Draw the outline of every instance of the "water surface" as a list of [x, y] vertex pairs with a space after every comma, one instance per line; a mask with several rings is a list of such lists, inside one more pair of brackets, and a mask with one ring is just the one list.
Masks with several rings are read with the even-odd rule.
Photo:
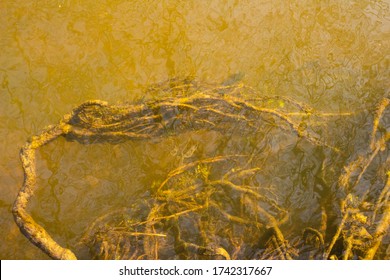
[[[262, 152], [270, 156], [265, 159], [260, 157], [254, 162], [264, 170], [264, 176], [257, 178], [258, 183], [279, 186], [275, 191], [281, 204], [294, 214], [285, 227], [292, 236], [306, 226], [318, 227], [321, 206], [332, 208], [322, 198], [331, 196], [330, 188], [316, 189], [316, 180], [326, 164], [328, 180], [339, 175], [344, 165], [366, 149], [376, 106], [385, 97], [389, 97], [389, 81], [390, 17], [388, 1], [120, 1], [27, 1], [17, 2], [5, 0], [0, 3], [0, 83], [0, 135], [2, 142], [0, 153], [0, 183], [1, 259], [47, 259], [46, 255], [29, 243], [16, 226], [10, 211], [24, 177], [18, 155], [20, 148], [30, 136], [37, 134], [47, 125], [56, 123], [75, 106], [89, 99], [102, 99], [114, 104], [152, 98], [144, 92], [150, 85], [177, 77], [193, 77], [200, 82], [227, 85], [243, 82], [261, 95], [277, 95], [286, 96], [307, 104], [317, 111], [335, 113], [354, 112], [354, 117], [341, 116], [321, 123], [316, 130], [321, 139], [344, 149], [347, 153], [340, 158], [324, 149], [317, 149], [305, 143], [296, 146], [298, 138], [276, 139], [250, 135], [243, 136], [238, 132], [226, 134], [210, 131], [200, 131], [169, 137], [156, 141], [85, 145], [60, 139], [41, 149], [38, 156], [39, 188], [29, 208], [30, 214], [64, 246], [74, 248], [77, 240], [91, 222], [105, 212], [128, 205], [138, 193], [144, 194], [153, 183], [160, 181], [173, 169], [188, 161], [220, 154]], [[374, 165], [389, 169], [388, 146]], [[390, 125], [388, 111], [381, 124], [382, 133], [388, 133]], [[89, 257], [85, 252], [80, 252], [81, 257]]]

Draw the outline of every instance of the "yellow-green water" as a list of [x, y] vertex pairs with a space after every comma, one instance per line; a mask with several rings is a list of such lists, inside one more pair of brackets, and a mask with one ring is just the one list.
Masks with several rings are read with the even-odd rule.
[[[195, 77], [200, 81], [218, 83], [242, 82], [254, 88], [261, 94], [288, 96], [308, 104], [317, 110], [337, 113], [370, 110], [384, 97], [389, 95], [389, 78], [390, 22], [389, 1], [202, 1], [5, 1], [0, 1], [0, 135], [1, 139], [0, 162], [0, 259], [36, 259], [47, 258], [22, 235], [14, 222], [10, 211], [18, 190], [23, 182], [23, 175], [18, 155], [20, 148], [29, 136], [39, 133], [44, 126], [55, 123], [75, 106], [88, 99], [102, 99], [114, 104], [139, 100], [147, 86], [175, 77]], [[166, 139], [161, 142], [83, 145], [61, 139], [42, 149], [39, 155], [38, 171], [40, 187], [29, 209], [35, 219], [49, 230], [56, 240], [71, 247], [90, 222], [107, 211], [131, 203], [134, 195], [162, 178], [186, 157], [210, 155], [216, 149], [229, 149], [240, 141], [231, 141], [214, 132], [202, 132]], [[284, 205], [297, 214], [291, 223], [297, 228], [313, 223], [311, 203], [314, 197], [298, 192], [284, 198]], [[282, 179], [271, 172], [274, 182], [288, 177], [293, 181], [297, 171], [303, 177], [309, 166], [315, 170], [322, 167], [323, 155], [313, 152], [306, 159], [301, 169], [279, 167]], [[280, 166], [294, 160], [275, 157], [274, 161], [266, 163]], [[359, 151], [359, 139], [351, 143], [351, 151]], [[345, 131], [345, 139], [353, 139], [355, 130]], [[341, 132], [334, 141], [339, 143], [343, 136]], [[388, 150], [382, 163], [388, 163]], [[235, 151], [250, 148], [235, 146]]]

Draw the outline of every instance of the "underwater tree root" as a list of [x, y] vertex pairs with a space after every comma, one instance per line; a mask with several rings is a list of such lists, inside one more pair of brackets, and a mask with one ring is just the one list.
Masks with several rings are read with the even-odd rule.
[[[383, 177], [379, 173], [385, 173], [387, 178], [377, 200], [373, 202], [369, 195], [374, 190], [368, 189], [364, 194], [357, 194], [357, 189], [359, 185], [376, 158], [382, 153], [386, 152], [386, 146], [390, 138], [389, 131], [377, 138], [378, 127], [382, 118], [390, 104], [389, 99], [384, 98], [380, 103], [374, 117], [371, 139], [365, 156], [360, 156], [344, 168], [344, 172], [339, 179], [339, 186], [341, 190], [347, 194], [340, 204], [342, 216], [337, 230], [324, 254], [324, 259], [333, 258], [337, 258], [337, 256], [331, 254], [337, 241], [341, 240], [345, 245], [344, 251], [342, 255], [342, 259], [374, 259], [383, 238], [388, 232], [390, 225], [390, 170], [389, 166], [383, 166], [383, 169], [377, 170], [378, 178]], [[367, 215], [366, 212], [367, 205], [372, 205], [372, 215]]]
[[[108, 213], [95, 220], [81, 239], [81, 243], [88, 243], [93, 246], [97, 257], [107, 259], [152, 259], [165, 258], [177, 251], [182, 258], [220, 258], [224, 259], [241, 258], [262, 258], [293, 259], [296, 254], [282, 233], [281, 226], [288, 216], [288, 211], [279, 205], [278, 201], [265, 193], [261, 193], [247, 183], [251, 177], [260, 172], [261, 168], [254, 166], [248, 166], [252, 159], [249, 155], [214, 156], [213, 157], [184, 164], [169, 173], [163, 182], [151, 190], [152, 196], [147, 214], [135, 212], [132, 207], [124, 208]], [[27, 210], [27, 206], [37, 187], [36, 162], [35, 153], [39, 148], [60, 137], [83, 143], [118, 143], [129, 140], [142, 141], [204, 129], [223, 132], [233, 127], [242, 133], [258, 131], [265, 123], [279, 129], [283, 133], [302, 139], [313, 145], [338, 153], [338, 148], [324, 142], [310, 128], [302, 124], [302, 119], [331, 117], [338, 114], [315, 113], [313, 109], [290, 98], [280, 96], [260, 97], [253, 89], [240, 85], [208, 88], [200, 86], [193, 81], [181, 83], [170, 82], [168, 86], [160, 85], [148, 92], [156, 98], [139, 104], [113, 106], [99, 100], [88, 101], [75, 108], [70, 114], [65, 115], [58, 125], [50, 126], [39, 135], [29, 139], [20, 152], [24, 175], [23, 185], [18, 194], [12, 210], [16, 223], [25, 236], [36, 246], [53, 259], [76, 259], [75, 253], [59, 245], [42, 226], [35, 222]], [[342, 238], [348, 244], [344, 258], [351, 258], [359, 248], [362, 258], [373, 259], [389, 226], [389, 179], [379, 198], [381, 204], [376, 210], [371, 225], [377, 224], [368, 243], [359, 239], [358, 231], [365, 225], [358, 206], [351, 202], [352, 193], [343, 200], [343, 216], [336, 234], [325, 250], [323, 233], [310, 227], [303, 233], [305, 239], [310, 234], [316, 237], [325, 253], [324, 258], [330, 258], [336, 241]], [[389, 103], [386, 99], [378, 108], [374, 124], [368, 156], [351, 164], [339, 181], [340, 187], [353, 192], [368, 168], [386, 144], [388, 137], [378, 139], [377, 134], [380, 121]], [[238, 168], [228, 170], [221, 179], [212, 178], [213, 166], [227, 162], [240, 162], [248, 160]], [[261, 245], [245, 239], [253, 236], [260, 240], [267, 238]], [[112, 223], [113, 217], [126, 216], [130, 219]], [[351, 184], [353, 170], [362, 170]], [[217, 232], [216, 224], [225, 225], [223, 232]], [[158, 97], [159, 92], [170, 92], [169, 97]]]

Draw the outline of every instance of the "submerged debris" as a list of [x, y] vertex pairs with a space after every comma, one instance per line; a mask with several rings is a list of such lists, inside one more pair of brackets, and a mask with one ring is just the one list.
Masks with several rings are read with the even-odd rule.
[[[323, 211], [319, 228], [309, 227], [303, 230], [301, 236], [292, 236], [288, 242], [282, 225], [291, 217], [270, 187], [261, 185], [254, 178], [263, 172], [255, 158], [257, 154], [240, 154], [220, 155], [193, 161], [189, 160], [170, 172], [165, 180], [150, 187], [150, 199], [135, 200], [134, 205], [108, 213], [96, 219], [86, 230], [81, 242], [89, 247], [93, 258], [108, 259], [286, 259], [308, 258], [325, 259], [375, 259], [384, 237], [388, 235], [390, 217], [390, 166], [376, 166], [376, 158], [388, 150], [389, 132], [379, 133], [381, 121], [388, 109], [389, 99], [384, 99], [378, 107], [372, 126], [372, 132], [366, 153], [347, 163], [333, 188], [339, 200], [336, 219], [338, 225], [336, 229], [326, 228], [329, 223], [327, 212]], [[204, 129], [217, 131], [222, 133], [234, 127], [241, 133], [255, 134], [264, 131], [271, 135], [282, 134], [302, 140], [314, 148], [319, 147], [337, 154], [343, 153], [338, 148], [322, 140], [311, 126], [312, 120], [353, 115], [349, 113], [335, 114], [316, 112], [305, 104], [283, 96], [261, 96], [254, 90], [241, 84], [225, 84], [221, 86], [202, 85], [190, 80], [172, 80], [149, 89], [148, 94], [153, 97], [141, 103], [115, 106], [99, 100], [85, 102], [63, 117], [59, 124], [47, 128], [40, 135], [32, 137], [21, 150], [21, 158], [25, 176], [23, 186], [19, 192], [13, 208], [16, 223], [30, 241], [54, 259], [76, 259], [76, 253], [59, 245], [25, 210], [36, 188], [35, 151], [60, 136], [83, 143], [109, 142], [114, 143], [132, 140], [144, 141]], [[357, 189], [365, 176], [377, 178], [382, 185], [382, 191], [377, 195], [370, 194], [370, 186], [363, 195]], [[373, 209], [367, 212], [366, 205], [372, 205]], [[306, 254], [309, 247], [311, 254]]]

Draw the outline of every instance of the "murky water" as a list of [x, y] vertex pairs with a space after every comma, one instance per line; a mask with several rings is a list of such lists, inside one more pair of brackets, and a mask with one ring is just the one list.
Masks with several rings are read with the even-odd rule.
[[[310, 124], [320, 139], [344, 150], [342, 157], [324, 148], [319, 149], [294, 137], [269, 137], [266, 133], [244, 136], [234, 127], [225, 133], [214, 131], [194, 131], [153, 141], [85, 145], [60, 139], [42, 148], [38, 154], [39, 188], [28, 209], [36, 221], [45, 227], [55, 239], [65, 247], [78, 248], [77, 242], [90, 223], [105, 213], [131, 204], [138, 195], [144, 195], [152, 185], [163, 180], [169, 172], [188, 162], [218, 155], [258, 153], [252, 164], [261, 168], [263, 173], [255, 178], [256, 184], [271, 186], [278, 203], [294, 215], [282, 226], [287, 239], [306, 227], [320, 228], [321, 209], [331, 209], [333, 196], [331, 182], [335, 182], [344, 166], [365, 150], [370, 139], [375, 109], [384, 97], [389, 97], [390, 3], [385, 1], [104, 1], [0, 1], [0, 121], [1, 152], [0, 163], [0, 215], [0, 259], [41, 259], [47, 257], [21, 234], [12, 217], [11, 208], [24, 178], [18, 154], [20, 148], [31, 135], [37, 134], [47, 125], [57, 123], [62, 116], [80, 103], [90, 99], [103, 99], [113, 104], [143, 100], [148, 86], [176, 77], [194, 77], [197, 81], [225, 85], [240, 83], [250, 86], [262, 95], [288, 97], [306, 104], [319, 112], [355, 114], [348, 116], [341, 115]], [[371, 168], [384, 171], [389, 170], [389, 143]], [[380, 134], [390, 133], [390, 116], [386, 110], [380, 128]], [[80, 251], [80, 257], [88, 258], [88, 252]], [[374, 178], [368, 183], [381, 185]]]

